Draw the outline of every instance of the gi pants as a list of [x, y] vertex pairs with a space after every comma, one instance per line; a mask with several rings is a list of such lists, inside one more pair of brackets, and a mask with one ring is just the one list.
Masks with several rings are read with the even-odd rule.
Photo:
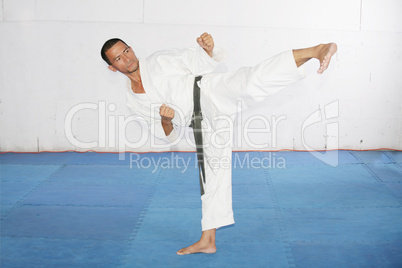
[[202, 204], [202, 218], [201, 222], [203, 231], [234, 224], [232, 205], [232, 152], [233, 122], [238, 111], [238, 102], [241, 101], [244, 109], [264, 100], [269, 96], [276, 93], [287, 86], [305, 77], [302, 69], [297, 67], [291, 50], [270, 58], [253, 67], [244, 67], [235, 72], [220, 74], [209, 74], [204, 76], [200, 82], [201, 92], [201, 107], [203, 115], [202, 127], [203, 131], [206, 182], [204, 186], [205, 193], [201, 196]]

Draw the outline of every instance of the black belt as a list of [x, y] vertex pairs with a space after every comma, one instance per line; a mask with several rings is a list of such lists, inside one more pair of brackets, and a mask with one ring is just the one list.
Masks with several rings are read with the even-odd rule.
[[197, 82], [201, 80], [202, 76], [196, 76], [194, 83], [194, 90], [193, 94], [194, 104], [194, 108], [190, 127], [193, 127], [194, 139], [195, 139], [197, 155], [199, 172], [199, 178], [201, 194], [202, 196], [204, 193], [203, 182], [206, 183], [205, 176], [204, 158], [203, 147], [202, 129], [201, 127], [202, 115], [200, 101], [200, 88]]

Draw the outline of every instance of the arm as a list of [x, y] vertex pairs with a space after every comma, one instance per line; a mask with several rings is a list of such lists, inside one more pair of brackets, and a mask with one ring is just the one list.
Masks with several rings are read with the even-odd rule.
[[211, 35], [205, 32], [201, 36], [197, 38], [197, 42], [211, 58], [212, 58], [214, 46], [214, 41]]
[[[218, 47], [214, 47], [214, 42], [212, 38], [209, 34], [202, 34], [197, 40], [198, 45], [194, 48], [165, 50], [156, 52], [146, 59], [146, 63], [154, 74], [164, 76], [175, 75], [173, 76], [190, 74], [201, 75], [214, 72], [219, 63], [223, 61], [225, 57], [225, 51]], [[154, 87], [158, 88], [159, 84]], [[158, 81], [158, 83], [162, 81]]]
[[161, 123], [166, 136], [169, 136], [173, 130], [173, 128], [172, 119], [174, 118], [174, 114], [175, 114], [174, 110], [168, 106], [164, 104], [160, 107], [160, 109]]

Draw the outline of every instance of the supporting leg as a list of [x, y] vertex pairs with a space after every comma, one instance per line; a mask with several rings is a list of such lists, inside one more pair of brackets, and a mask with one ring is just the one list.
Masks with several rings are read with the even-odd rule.
[[308, 48], [301, 49], [297, 49], [293, 50], [293, 53], [294, 57], [297, 67], [299, 67], [311, 59], [314, 58], [318, 59], [320, 62], [320, 67], [318, 71], [316, 71], [320, 74], [321, 74], [327, 69], [330, 62], [332, 56], [336, 53], [337, 49], [337, 45], [334, 43], [331, 43], [327, 44], [321, 44], [317, 46]]
[[188, 247], [182, 249], [177, 252], [178, 255], [183, 255], [197, 253], [215, 253], [216, 251], [215, 237], [216, 233], [216, 229], [210, 229], [212, 230], [207, 230], [202, 232], [202, 235], [199, 241]]

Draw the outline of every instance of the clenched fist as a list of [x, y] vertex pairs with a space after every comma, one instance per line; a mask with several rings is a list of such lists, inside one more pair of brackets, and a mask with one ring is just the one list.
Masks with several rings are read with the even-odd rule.
[[162, 121], [166, 122], [170, 122], [174, 117], [175, 113], [175, 111], [167, 105], [165, 104], [163, 104], [160, 108], [160, 115], [162, 119]]
[[200, 37], [197, 38], [197, 42], [206, 52], [210, 57], [212, 57], [212, 53], [214, 48], [214, 41], [211, 35], [207, 33], [203, 33]]

